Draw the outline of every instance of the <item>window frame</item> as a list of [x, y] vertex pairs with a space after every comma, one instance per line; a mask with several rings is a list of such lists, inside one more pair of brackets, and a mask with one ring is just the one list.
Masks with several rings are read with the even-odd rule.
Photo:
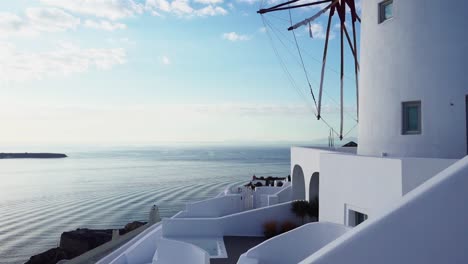
[[[392, 19], [394, 16], [394, 11], [393, 0], [383, 0], [385, 1], [381, 1], [378, 5], [378, 23], [380, 24]], [[390, 5], [392, 5], [392, 16], [388, 18], [385, 17], [385, 8]]]
[[[408, 101], [406, 102], [402, 102], [402, 135], [418, 135], [422, 134], [422, 105], [421, 101]], [[418, 110], [418, 129], [416, 130], [409, 130], [408, 123], [408, 114], [407, 110], [408, 108], [416, 106]]]
[[364, 221], [368, 220], [369, 218], [369, 214], [367, 209], [348, 204], [345, 203], [344, 209], [345, 213], [345, 225], [350, 227], [354, 227], [357, 226], [356, 221], [356, 213], [364, 215]]
[[355, 211], [354, 212], [354, 222], [355, 226], [357, 226], [362, 223], [368, 219], [368, 215], [361, 212]]
[[[355, 227], [364, 222], [369, 218], [367, 214], [363, 212], [356, 210], [352, 209], [348, 209], [347, 218], [347, 226], [354, 227]], [[358, 221], [361, 220], [363, 221]]]

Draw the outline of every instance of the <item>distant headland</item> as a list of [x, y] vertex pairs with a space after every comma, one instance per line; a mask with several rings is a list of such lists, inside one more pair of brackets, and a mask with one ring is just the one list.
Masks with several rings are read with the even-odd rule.
[[25, 158], [34, 159], [47, 159], [60, 158], [64, 158], [69, 157], [65, 154], [57, 153], [0, 153], [0, 159], [27, 159]]

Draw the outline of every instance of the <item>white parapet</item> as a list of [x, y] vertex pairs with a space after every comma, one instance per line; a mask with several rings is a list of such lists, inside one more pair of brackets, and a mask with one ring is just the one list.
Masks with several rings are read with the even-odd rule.
[[263, 236], [263, 223], [270, 221], [276, 221], [281, 222], [288, 221], [297, 222], [300, 220], [291, 212], [291, 202], [247, 211], [226, 216], [213, 218], [175, 218], [163, 219], [163, 237], [180, 237], [203, 236], [213, 237], [232, 236]]
[[242, 195], [240, 194], [228, 194], [228, 195], [212, 198], [198, 202], [188, 203], [184, 213], [177, 216], [177, 218], [198, 218], [215, 217], [219, 217], [240, 212], [244, 210]]
[[204, 250], [198, 247], [191, 244], [180, 241], [163, 238], [158, 240], [158, 249], [153, 260], [152, 264], [174, 264], [178, 263], [183, 264], [183, 263], [192, 264], [210, 264], [210, 259], [209, 254]]
[[151, 263], [157, 248], [156, 242], [162, 235], [162, 230], [161, 223], [156, 223], [148, 228], [125, 244], [120, 247], [97, 262], [97, 264], [142, 264]]
[[[308, 224], [268, 240], [249, 250], [240, 257], [238, 264], [247, 264], [251, 263], [266, 264], [274, 264], [297, 263], [317, 251], [324, 246], [342, 235], [350, 229], [345, 226], [331, 223], [321, 222]], [[286, 248], [289, 250], [282, 250]]]

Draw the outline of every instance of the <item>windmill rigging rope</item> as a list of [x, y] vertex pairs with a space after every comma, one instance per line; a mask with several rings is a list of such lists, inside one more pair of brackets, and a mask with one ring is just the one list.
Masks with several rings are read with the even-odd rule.
[[286, 22], [286, 23], [290, 24], [290, 20], [279, 16], [274, 15], [270, 13], [268, 16], [276, 19], [280, 21]]
[[[300, 60], [294, 55], [292, 51], [289, 50], [289, 48], [283, 41], [277, 33], [281, 33], [281, 31], [279, 30], [271, 24], [268, 20], [268, 19], [264, 18], [265, 23], [270, 27], [273, 33], [280, 43], [282, 44], [286, 51], [291, 54], [291, 55], [296, 61], [299, 66], [300, 67], [304, 67]], [[352, 120], [357, 123], [358, 122], [357, 118], [352, 115], [349, 111], [344, 110], [345, 115]], [[340, 104], [325, 90], [324, 89], [324, 94], [334, 103], [338, 106], [340, 106]], [[307, 78], [309, 75], [306, 69], [305, 70], [306, 77], [308, 80], [311, 78]], [[312, 77], [312, 79], [318, 87], [318, 82], [314, 79]], [[309, 83], [309, 87], [312, 88], [310, 85], [310, 81]], [[302, 95], [305, 96], [305, 94]]]
[[[302, 52], [308, 55], [312, 60], [321, 65], [323, 64], [322, 60], [316, 58], [316, 57], [306, 50], [302, 48], [300, 48]], [[272, 24], [272, 28], [279, 33], [286, 39], [293, 44], [295, 43], [287, 37], [283, 32], [273, 25]], [[327, 65], [326, 68], [327, 69], [331, 71], [337, 75], [340, 76], [341, 74], [340, 72], [332, 67]], [[350, 80], [355, 81], [355, 78], [350, 76], [346, 74], [344, 74], [344, 77]], [[271, 16], [270, 12], [267, 16]]]
[[[270, 41], [270, 43], [279, 61], [282, 68], [294, 88], [301, 93], [302, 93], [295, 83], [293, 78], [289, 71], [288, 71], [286, 66], [279, 53], [274, 43], [273, 39], [268, 31], [267, 24], [263, 15], [262, 16], [262, 21], [266, 30], [267, 35]], [[339, 136], [339, 133], [323, 118], [319, 119], [337, 136]], [[307, 106], [311, 106], [309, 101], [308, 101], [304, 99], [306, 98], [301, 96], [305, 101]], [[313, 114], [317, 117], [317, 115], [314, 110], [312, 110]]]
[[[277, 56], [280, 58], [283, 63], [284, 66], [283, 66], [289, 74], [290, 76], [290, 78], [294, 84], [296, 88], [301, 94], [305, 101], [307, 101], [307, 104], [310, 104], [310, 102], [306, 100], [305, 99], [306, 98], [308, 98], [307, 93], [309, 91], [300, 88], [296, 83], [296, 82], [292, 76], [292, 74], [290, 74], [287, 66], [283, 59], [281, 57], [275, 45], [275, 47]], [[288, 48], [278, 35], [276, 33], [269, 22], [265, 19], [265, 23], [269, 26], [272, 31], [272, 32], [274, 35], [283, 46], [294, 58], [295, 56]], [[274, 44], [273, 38], [272, 37], [271, 40], [273, 46]], [[315, 107], [312, 105], [309, 106], [313, 109]], [[314, 115], [316, 115], [315, 112], [316, 109], [314, 109]], [[296, 62], [299, 64], [300, 64], [298, 61]]]
[[[297, 91], [299, 96], [306, 98], [305, 94], [303, 94], [303, 90], [298, 87], [287, 67], [280, 55], [269, 32], [267, 30], [267, 34], [270, 40], [270, 42], [281, 65], [292, 85]], [[262, 16], [263, 21], [266, 29], [268, 29], [269, 28], [265, 25], [268, 25], [279, 41], [286, 49], [288, 49], [287, 47], [281, 39], [274, 31], [278, 31], [276, 28], [275, 30], [269, 22], [268, 24], [268, 20]], [[326, 126], [330, 129], [339, 137], [339, 133], [323, 118], [321, 118], [322, 122], [324, 122]], [[304, 100], [309, 107], [313, 108], [308, 101], [304, 99]], [[312, 111], [315, 117], [317, 117], [316, 111]], [[346, 110], [345, 113], [347, 113]]]
[[[311, 94], [316, 107], [317, 109], [317, 102], [311, 85], [304, 62], [302, 55], [302, 54], [300, 51], [296, 36], [295, 32], [296, 31], [292, 30], [292, 34], [294, 38], [295, 43], [300, 59], [302, 66], [307, 82], [309, 86], [310, 92]], [[287, 10], [289, 11], [289, 15], [291, 27], [293, 25], [292, 22], [291, 10]]]
[[288, 70], [278, 51], [276, 47], [269, 31], [268, 32], [267, 24], [263, 16], [262, 17], [262, 18], [264, 25], [267, 30], [266, 32], [271, 44], [279, 62], [286, 76], [289, 80], [292, 86], [299, 94], [298, 94], [305, 102], [307, 106], [311, 107], [313, 113], [316, 117], [315, 109], [314, 111], [313, 106], [310, 105], [310, 102], [305, 99], [306, 98], [302, 90], [296, 84], [293, 77], [292, 76]]
[[344, 134], [344, 137], [346, 137], [357, 127], [359, 123], [356, 123], [349, 131]]

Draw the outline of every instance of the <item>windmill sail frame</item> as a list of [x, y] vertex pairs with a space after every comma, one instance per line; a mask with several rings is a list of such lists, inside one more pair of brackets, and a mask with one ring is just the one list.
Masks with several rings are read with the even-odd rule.
[[[298, 28], [309, 25], [328, 11], [329, 11], [324, 50], [322, 61], [322, 66], [320, 78], [320, 83], [316, 118], [322, 120], [322, 100], [326, 66], [329, 48], [329, 44], [331, 25], [334, 15], [337, 14], [340, 21], [340, 80], [340, 120], [339, 139], [343, 140], [344, 120], [344, 53], [345, 39], [352, 52], [354, 60], [355, 83], [356, 89], [357, 123], [359, 119], [359, 67], [357, 40], [356, 23], [362, 21], [357, 13], [355, 0], [329, 0], [313, 1], [309, 3], [292, 5], [301, 0], [291, 0], [268, 8], [264, 8], [257, 11], [261, 15], [272, 12], [284, 10], [288, 10], [310, 6], [314, 6], [322, 4], [329, 3], [327, 6], [312, 16], [290, 26], [287, 30], [292, 31]], [[348, 8], [351, 15], [352, 35], [352, 40], [346, 26], [347, 10]]]

